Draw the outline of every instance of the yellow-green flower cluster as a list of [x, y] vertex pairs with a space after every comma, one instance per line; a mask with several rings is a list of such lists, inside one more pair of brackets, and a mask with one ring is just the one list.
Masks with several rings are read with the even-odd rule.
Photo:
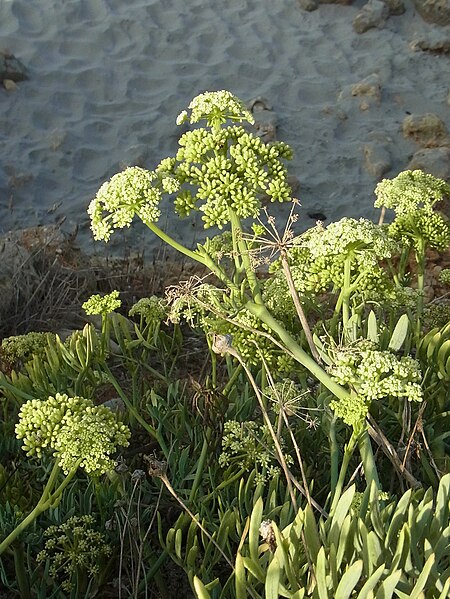
[[24, 335], [20, 335], [9, 337], [2, 340], [0, 353], [1, 360], [10, 365], [14, 365], [18, 362], [24, 363], [31, 359], [36, 355], [43, 355], [50, 341], [54, 341], [56, 336], [52, 333], [40, 332], [31, 332]]
[[377, 186], [375, 190], [376, 200], [374, 204], [375, 207], [386, 207], [394, 210], [397, 215], [405, 215], [415, 213], [419, 210], [423, 209], [430, 212], [435, 204], [446, 196], [450, 196], [450, 187], [446, 182], [420, 170], [412, 171], [408, 170], [401, 173], [393, 179], [383, 179]]
[[[291, 271], [297, 290], [302, 293], [312, 292], [319, 293], [329, 290], [333, 287], [340, 288], [344, 285], [344, 269], [346, 261], [350, 261], [350, 283], [356, 291], [365, 294], [388, 290], [391, 285], [385, 271], [381, 265], [382, 261], [390, 258], [399, 252], [399, 244], [390, 237], [386, 226], [378, 225], [366, 219], [343, 218], [339, 221], [331, 223], [326, 227], [319, 224], [294, 240], [293, 246], [290, 250]], [[271, 270], [281, 269], [278, 261]]]
[[[248, 472], [254, 468], [258, 472], [254, 483], [265, 482], [278, 474], [280, 470], [276, 463], [274, 444], [271, 436], [266, 426], [252, 421], [240, 422], [231, 420], [224, 423], [224, 432], [222, 440], [222, 452], [219, 458], [219, 464], [223, 469], [233, 465]], [[286, 464], [290, 465], [294, 462], [291, 456], [285, 455]]]
[[450, 285], [450, 269], [446, 268], [448, 269], [442, 269], [439, 274], [439, 281], [444, 284], [446, 285]]
[[440, 302], [427, 304], [424, 309], [423, 318], [423, 330], [426, 332], [436, 327], [440, 329], [450, 322], [450, 301], [444, 299]]
[[159, 324], [168, 317], [168, 306], [167, 301], [156, 296], [149, 297], [143, 298], [133, 305], [129, 312], [129, 317], [134, 317], [138, 316], [142, 317], [147, 324]]
[[58, 526], [50, 526], [43, 534], [47, 538], [43, 550], [37, 555], [37, 563], [42, 564], [48, 560], [50, 577], [58, 580], [62, 589], [68, 593], [73, 589], [76, 576], [81, 574], [90, 578], [94, 578], [99, 574], [101, 561], [112, 553], [111, 546], [107, 544], [105, 535], [93, 529], [94, 517], [89, 515], [83, 516], [73, 516], [64, 523]]
[[65, 394], [58, 394], [45, 400], [32, 399], [21, 406], [19, 420], [15, 428], [17, 439], [23, 439], [23, 448], [29, 456], [36, 455], [40, 458], [44, 450], [50, 451], [57, 460], [59, 465], [66, 474], [74, 468], [78, 466], [93, 476], [98, 476], [112, 470], [115, 464], [110, 456], [115, 452], [118, 446], [127, 447], [130, 431], [111, 410], [103, 406], [95, 406], [91, 400], [80, 397], [69, 397]]
[[119, 298], [119, 291], [115, 290], [104, 296], [96, 294], [91, 296], [82, 306], [87, 315], [106, 315], [118, 309], [121, 305], [121, 301]]
[[[162, 196], [160, 188], [160, 178], [155, 172], [151, 172], [139, 167], [130, 167], [115, 175], [107, 182], [103, 184], [90, 204], [88, 210], [91, 220], [91, 227], [95, 240], [103, 240], [107, 242], [114, 230], [130, 226], [135, 215], [139, 216], [144, 222], [156, 222], [160, 215], [159, 205]], [[170, 184], [166, 181], [166, 187]]]
[[258, 216], [261, 206], [261, 200], [264, 195], [272, 201], [285, 201], [290, 198], [291, 190], [287, 182], [287, 171], [280, 159], [291, 159], [292, 152], [286, 144], [279, 142], [269, 145], [237, 126], [232, 126], [217, 130], [197, 129], [184, 134], [179, 141], [180, 148], [176, 156], [176, 164], [171, 165], [165, 160], [165, 168], [172, 166], [172, 172], [179, 182], [188, 186], [181, 189], [175, 200], [175, 210], [181, 216], [188, 216], [194, 208], [204, 213], [202, 217], [206, 228], [215, 225], [220, 228], [230, 221], [229, 208], [241, 218]]
[[450, 197], [450, 186], [444, 181], [422, 171], [421, 170], [401, 172], [396, 178], [391, 180], [385, 179], [378, 184], [375, 191], [376, 196], [375, 207], [384, 207], [395, 210], [396, 218], [390, 226], [390, 234], [403, 242], [409, 242], [418, 250], [424, 241], [431, 247], [441, 251], [447, 248], [450, 243], [450, 224], [443, 214], [434, 211], [435, 204], [446, 197]]
[[191, 123], [196, 123], [202, 120], [206, 120], [209, 127], [217, 127], [229, 120], [236, 122], [246, 121], [253, 123], [254, 119], [241, 100], [228, 91], [222, 90], [214, 92], [206, 92], [195, 97], [189, 105], [190, 118], [187, 111], [182, 111], [175, 122], [179, 125], [187, 121]]
[[450, 244], [450, 223], [444, 215], [436, 212], [423, 209], [418, 211], [399, 215], [390, 226], [390, 234], [395, 238], [400, 240], [404, 243], [409, 245], [411, 242], [415, 249], [419, 249], [424, 241], [428, 246], [439, 251], [443, 251], [447, 249]]
[[328, 368], [329, 373], [338, 384], [351, 387], [352, 393], [348, 398], [331, 400], [330, 406], [340, 418], [350, 425], [354, 426], [364, 418], [372, 401], [387, 398], [405, 398], [409, 401], [423, 401], [423, 392], [420, 382], [422, 378], [419, 362], [409, 356], [399, 357], [389, 351], [379, 351], [370, 347], [370, 342], [363, 340], [362, 344], [340, 349], [335, 352], [333, 365]]

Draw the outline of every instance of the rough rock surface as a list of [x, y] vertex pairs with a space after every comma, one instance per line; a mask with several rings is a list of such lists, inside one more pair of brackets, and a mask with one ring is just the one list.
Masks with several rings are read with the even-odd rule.
[[389, 14], [395, 16], [401, 15], [405, 13], [406, 9], [405, 5], [403, 1], [404, 0], [384, 0], [389, 10]]
[[431, 148], [425, 148], [420, 150], [414, 154], [407, 168], [411, 170], [419, 169], [423, 171], [450, 182], [450, 147], [444, 146], [443, 147]]
[[312, 11], [318, 8], [320, 4], [335, 4], [348, 5], [352, 4], [352, 0], [299, 0], [299, 4], [302, 9], [308, 11]]
[[353, 28], [357, 33], [361, 34], [372, 28], [381, 27], [390, 13], [388, 5], [381, 0], [369, 0], [365, 6], [358, 13], [353, 21]]
[[9, 81], [15, 82], [27, 80], [28, 77], [25, 66], [12, 54], [7, 50], [0, 50], [0, 82]]
[[435, 114], [431, 113], [427, 113], [422, 115], [410, 115], [405, 118], [402, 125], [403, 134], [405, 138], [411, 139], [421, 146], [425, 148], [437, 147], [445, 145], [450, 145], [450, 138], [448, 130], [444, 122]]
[[428, 22], [443, 26], [450, 24], [450, 0], [414, 0], [415, 7], [424, 20]]
[[338, 102], [343, 102], [346, 110], [351, 111], [351, 106], [354, 102], [354, 98], [358, 98], [360, 102], [359, 105], [360, 110], [364, 111], [369, 109], [372, 105], [379, 106], [381, 101], [381, 92], [382, 90], [380, 78], [378, 74], [372, 74], [355, 84], [344, 87], [338, 98]]
[[364, 146], [364, 165], [367, 171], [375, 178], [379, 181], [392, 167], [391, 156], [386, 146], [375, 142], [369, 143]]

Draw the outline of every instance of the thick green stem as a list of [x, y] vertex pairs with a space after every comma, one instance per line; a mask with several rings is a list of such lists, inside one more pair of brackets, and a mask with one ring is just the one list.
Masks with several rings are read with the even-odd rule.
[[343, 326], [345, 334], [347, 333], [348, 322], [350, 315], [350, 304], [351, 282], [351, 269], [352, 257], [348, 255], [344, 263], [344, 278], [343, 293], [342, 312]]
[[423, 295], [425, 275], [425, 241], [421, 238], [419, 241], [419, 246], [416, 251], [417, 271], [417, 290], [420, 292], [417, 299], [416, 329], [416, 338], [418, 343], [420, 339], [421, 325], [421, 319], [423, 311], [424, 300]]
[[344, 449], [344, 453], [338, 479], [336, 485], [332, 498], [332, 502], [330, 510], [330, 515], [333, 513], [339, 500], [341, 496], [344, 485], [349, 463], [352, 456], [357, 443], [358, 435], [353, 429], [351, 437], [348, 443]]
[[188, 249], [168, 235], [155, 224], [152, 222], [147, 220], [141, 216], [141, 218], [145, 225], [156, 235], [162, 240], [176, 250], [185, 255], [193, 260], [202, 264], [208, 268], [224, 283], [231, 289], [236, 292], [239, 292], [239, 287], [234, 284], [220, 267], [206, 254], [200, 254], [199, 252]]
[[377, 488], [381, 488], [378, 475], [371, 443], [367, 426], [365, 423], [364, 427], [358, 436], [358, 446], [363, 465], [365, 478], [368, 486], [370, 486], [373, 481]]
[[330, 426], [329, 436], [330, 442], [330, 454], [331, 464], [330, 483], [331, 493], [333, 497], [337, 485], [339, 473], [339, 450], [336, 435], [336, 417], [334, 414], [331, 419]]
[[270, 313], [264, 305], [251, 302], [247, 302], [246, 307], [252, 314], [256, 316], [263, 322], [276, 334], [298, 362], [299, 362], [329, 390], [332, 394], [341, 399], [345, 399], [350, 395], [343, 387], [336, 383], [316, 361], [307, 353], [302, 349], [284, 328]]
[[236, 213], [231, 208], [227, 208], [230, 216], [230, 220], [233, 232], [233, 237], [235, 237], [242, 261], [242, 263], [245, 269], [247, 278], [254, 301], [259, 304], [262, 304], [261, 292], [258, 280], [254, 269], [251, 264], [249, 252], [247, 244], [242, 234], [242, 230], [240, 220]]

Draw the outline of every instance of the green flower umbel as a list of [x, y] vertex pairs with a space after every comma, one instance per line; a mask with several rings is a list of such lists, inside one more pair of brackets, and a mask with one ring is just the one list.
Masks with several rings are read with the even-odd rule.
[[421, 170], [401, 172], [395, 179], [385, 179], [378, 184], [375, 191], [376, 196], [375, 207], [383, 207], [393, 209], [397, 215], [390, 227], [390, 235], [408, 245], [412, 245], [416, 250], [420, 250], [423, 244], [439, 251], [445, 250], [450, 245], [450, 223], [444, 215], [435, 211], [435, 205], [446, 197], [450, 197], [450, 186], [444, 181], [422, 171]]
[[352, 394], [343, 400], [335, 399], [330, 402], [331, 409], [349, 425], [355, 426], [364, 419], [372, 401], [387, 398], [405, 398], [409, 401], [421, 402], [423, 398], [423, 392], [420, 382], [422, 378], [419, 363], [409, 356], [399, 357], [389, 351], [381, 351], [374, 349], [370, 341], [360, 340], [357, 344], [335, 350], [333, 363], [328, 370], [332, 377], [338, 384], [351, 386]]
[[156, 222], [160, 215], [159, 204], [161, 200], [161, 191], [158, 184], [160, 178], [157, 174], [138, 167], [130, 167], [115, 175], [107, 182], [103, 184], [90, 204], [88, 210], [91, 220], [91, 228], [96, 240], [108, 241], [114, 229], [118, 229], [130, 226], [135, 214], [142, 218], [143, 221]]
[[69, 397], [65, 394], [57, 394], [45, 400], [32, 399], [23, 405], [19, 413], [19, 421], [15, 428], [17, 439], [23, 439], [23, 448], [28, 456], [35, 455], [41, 457], [43, 450], [49, 450], [56, 458], [60, 467], [67, 474], [78, 465], [89, 474], [98, 476], [112, 470], [116, 463], [110, 458], [118, 446], [127, 446], [130, 433], [128, 427], [118, 420], [117, 415], [104, 406], [95, 406], [91, 400], [80, 397]]
[[229, 120], [237, 122], [247, 121], [254, 124], [254, 119], [252, 115], [246, 108], [243, 102], [229, 91], [222, 90], [214, 92], [206, 92], [195, 97], [188, 106], [191, 111], [190, 118], [187, 111], [183, 111], [177, 118], [177, 124], [181, 124], [188, 120], [191, 123], [196, 123], [202, 120], [206, 120], [209, 127], [219, 126]]
[[111, 313], [121, 306], [121, 301], [119, 298], [119, 291], [115, 290], [103, 297], [97, 294], [91, 296], [82, 306], [87, 315], [105, 315]]

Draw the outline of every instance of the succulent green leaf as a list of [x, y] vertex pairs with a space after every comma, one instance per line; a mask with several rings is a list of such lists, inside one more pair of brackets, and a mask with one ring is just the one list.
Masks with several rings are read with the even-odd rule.
[[259, 530], [261, 525], [263, 509], [263, 501], [261, 497], [257, 499], [257, 500], [253, 508], [250, 519], [249, 536], [249, 551], [251, 559], [257, 562], [258, 558], [259, 537], [260, 535]]
[[396, 570], [389, 575], [380, 585], [376, 595], [377, 599], [391, 599], [395, 591], [397, 585], [402, 575], [402, 570]]
[[246, 579], [244, 563], [242, 556], [239, 551], [236, 556], [235, 569], [235, 583], [236, 599], [247, 599], [246, 584]]
[[200, 579], [196, 576], [194, 576], [194, 589], [198, 599], [211, 599], [211, 595], [209, 593], [207, 589]]
[[335, 599], [349, 599], [355, 587], [360, 579], [363, 569], [363, 560], [358, 560], [352, 564], [344, 574], [336, 590], [335, 595]]
[[[441, 529], [448, 523], [449, 518], [450, 496], [450, 473], [443, 476], [440, 481], [436, 499], [435, 509], [434, 511], [436, 520], [439, 524]], [[431, 534], [436, 534], [438, 532], [432, 524]]]
[[386, 548], [391, 547], [398, 535], [400, 529], [405, 521], [407, 521], [408, 516], [407, 515], [408, 507], [411, 501], [412, 495], [412, 490], [410, 489], [402, 495], [397, 505], [394, 513], [391, 519], [391, 522], [386, 536], [385, 545]]
[[178, 528], [175, 533], [175, 541], [174, 545], [175, 551], [176, 556], [181, 560], [182, 560], [182, 554], [181, 550], [182, 548], [182, 530]]
[[317, 586], [318, 599], [329, 599], [329, 597], [326, 580], [327, 572], [326, 563], [326, 559], [324, 547], [322, 546], [319, 551], [316, 564], [316, 569], [315, 574]]
[[318, 554], [321, 547], [321, 543], [316, 521], [312, 509], [308, 504], [304, 511], [304, 522], [303, 529], [305, 540], [310, 557], [313, 562], [317, 561]]
[[266, 599], [279, 599], [279, 587], [281, 572], [280, 564], [278, 560], [275, 554], [268, 567], [267, 572], [265, 586], [265, 595]]
[[389, 348], [394, 351], [399, 351], [407, 335], [409, 326], [409, 319], [407, 315], [403, 314], [398, 321], [395, 327], [390, 340], [389, 344]]
[[377, 324], [376, 318], [375, 314], [373, 310], [371, 310], [368, 317], [367, 324], [367, 338], [375, 343], [378, 343], [379, 339]]
[[369, 599], [371, 595], [373, 590], [381, 578], [384, 572], [385, 568], [385, 564], [381, 564], [373, 573], [368, 579], [363, 586], [360, 591], [357, 599]]
[[422, 596], [422, 592], [425, 587], [427, 581], [430, 574], [432, 568], [435, 562], [435, 557], [432, 553], [427, 560], [420, 574], [414, 587], [411, 592], [410, 599], [418, 599]]
[[334, 513], [330, 515], [331, 521], [331, 526], [329, 536], [330, 542], [334, 542], [337, 547], [338, 545], [338, 541], [341, 528], [344, 520], [347, 515], [353, 500], [355, 492], [355, 485], [353, 485], [343, 493], [336, 506]]
[[447, 599], [450, 593], [450, 577], [448, 578], [447, 578], [446, 582], [442, 591], [438, 598], [439, 599]]

